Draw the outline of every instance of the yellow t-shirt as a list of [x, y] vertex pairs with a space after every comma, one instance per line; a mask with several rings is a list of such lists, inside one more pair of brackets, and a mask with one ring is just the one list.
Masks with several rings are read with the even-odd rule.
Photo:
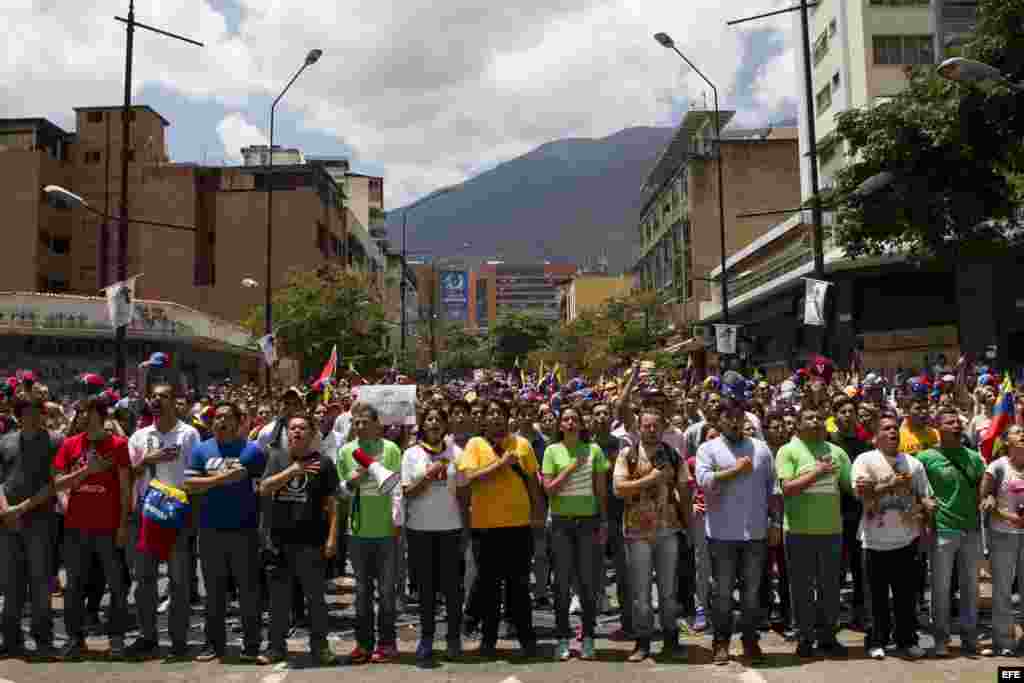
[[912, 430], [908, 421], [904, 421], [900, 428], [899, 451], [909, 455], [915, 455], [922, 451], [936, 447], [939, 443], [940, 438], [938, 431], [934, 428], [928, 427], [918, 430]]
[[[525, 526], [530, 525], [531, 503], [528, 490], [521, 477], [509, 467], [503, 467], [486, 477], [474, 480], [471, 486], [471, 527], [479, 529]], [[480, 437], [470, 439], [457, 462], [459, 472], [485, 468], [499, 459], [488, 441]], [[530, 480], [536, 480], [537, 460], [529, 441], [521, 437], [508, 435], [502, 445], [506, 452], [511, 449], [516, 452], [520, 466]]]

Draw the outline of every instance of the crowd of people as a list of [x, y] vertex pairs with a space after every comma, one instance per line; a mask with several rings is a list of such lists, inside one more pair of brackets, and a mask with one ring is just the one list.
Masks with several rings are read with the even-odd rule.
[[[200, 396], [159, 378], [123, 392], [96, 374], [82, 377], [83, 398], [62, 401], [26, 371], [0, 386], [0, 536], [3, 655], [41, 661], [81, 659], [103, 595], [110, 593], [105, 626], [112, 658], [147, 659], [160, 655], [158, 613], [167, 610], [171, 660], [210, 661], [226, 657], [228, 605], [237, 600], [243, 634], [241, 662], [271, 664], [287, 659], [287, 638], [295, 622], [308, 623], [310, 652], [321, 666], [342, 661], [329, 643], [327, 584], [351, 569], [355, 588], [355, 646], [343, 660], [351, 664], [394, 662], [398, 656], [397, 614], [415, 604], [420, 622], [415, 659], [424, 668], [436, 664], [436, 621], [445, 618], [445, 658], [462, 658], [464, 637], [479, 637], [479, 657], [495, 658], [502, 622], [526, 658], [539, 656], [533, 610], [554, 608], [554, 659], [595, 659], [598, 615], [618, 610], [620, 627], [606, 637], [635, 643], [627, 661], [641, 662], [656, 654], [670, 660], [681, 652], [680, 631], [709, 632], [713, 663], [729, 663], [734, 634], [748, 662], [764, 661], [759, 634], [768, 626], [783, 634], [801, 658], [849, 656], [838, 638], [845, 586], [850, 586], [846, 627], [864, 633], [864, 652], [872, 659], [924, 657], [919, 632], [934, 635], [934, 656], [947, 657], [956, 614], [960, 655], [1016, 655], [1015, 599], [1024, 559], [1024, 409], [994, 370], [956, 368], [895, 379], [840, 371], [820, 356], [781, 383], [729, 372], [696, 380], [629, 366], [618, 380], [531, 378], [515, 373], [479, 372], [473, 380], [417, 386], [416, 425], [386, 425], [377, 406], [359, 399], [359, 381], [280, 389], [265, 395], [256, 386], [217, 385]], [[979, 572], [992, 581], [992, 644], [978, 640]], [[205, 646], [193, 653], [188, 646], [189, 616], [196, 600], [205, 608]], [[65, 641], [55, 646], [52, 599], [63, 593]], [[27, 602], [34, 649], [26, 647], [22, 621]], [[170, 580], [163, 604], [158, 591], [161, 562]], [[139, 636], [124, 642], [134, 615]]]

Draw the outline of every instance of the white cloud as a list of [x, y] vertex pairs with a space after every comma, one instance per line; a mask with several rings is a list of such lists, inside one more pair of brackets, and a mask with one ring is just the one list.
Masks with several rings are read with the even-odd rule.
[[260, 128], [248, 122], [242, 114], [236, 112], [228, 115], [221, 120], [217, 126], [217, 132], [222, 144], [226, 156], [230, 161], [238, 162], [242, 161], [241, 148], [251, 145], [267, 145], [267, 137]]
[[[188, 98], [217, 100], [231, 112], [217, 127], [229, 157], [238, 159], [239, 144], [260, 141], [260, 131], [246, 119], [261, 120], [265, 113], [248, 110], [251, 96], [275, 96], [300, 65], [309, 48], [323, 48], [323, 58], [297, 81], [278, 111], [299, 117], [301, 127], [333, 134], [356, 150], [356, 160], [384, 166], [386, 201], [392, 208], [433, 187], [466, 178], [464, 169], [493, 165], [560, 136], [602, 136], [633, 125], [666, 125], [685, 100], [700, 102], [707, 86], [674, 55], [652, 40], [654, 31], [669, 31], [679, 47], [718, 87], [723, 107], [729, 109], [742, 55], [740, 30], [791, 27], [791, 18], [773, 18], [730, 29], [724, 21], [777, 7], [786, 0], [691, 0], [666, 4], [663, 0], [521, 0], [499, 4], [486, 0], [360, 0], [298, 3], [275, 0], [241, 0], [243, 20], [236, 35], [228, 32], [224, 17], [199, 0], [167, 0], [139, 5], [137, 19], [205, 42], [202, 49], [140, 30], [136, 35], [135, 90], [152, 83]], [[121, 100], [124, 30], [111, 16], [125, 13], [124, 0], [78, 0], [74, 3], [22, 3], [0, 10], [0, 31], [9, 38], [0, 60], [0, 116], [44, 115], [70, 127], [72, 106], [111, 104]], [[762, 67], [752, 94], [758, 111], [744, 112], [744, 120], [758, 120], [796, 93], [792, 56], [783, 55]]]

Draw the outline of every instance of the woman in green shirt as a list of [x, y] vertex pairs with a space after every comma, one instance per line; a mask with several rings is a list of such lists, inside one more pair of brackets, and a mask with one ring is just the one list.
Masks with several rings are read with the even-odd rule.
[[571, 634], [569, 619], [570, 589], [574, 573], [581, 591], [580, 599], [583, 610], [583, 630], [582, 659], [593, 659], [597, 596], [595, 563], [600, 561], [600, 552], [607, 538], [607, 475], [609, 464], [605, 455], [598, 445], [581, 436], [582, 422], [579, 410], [567, 407], [560, 416], [558, 439], [545, 450], [542, 469], [544, 487], [550, 501], [552, 545], [555, 563], [556, 589], [555, 605], [557, 642], [556, 657], [564, 662], [571, 657], [569, 645]]

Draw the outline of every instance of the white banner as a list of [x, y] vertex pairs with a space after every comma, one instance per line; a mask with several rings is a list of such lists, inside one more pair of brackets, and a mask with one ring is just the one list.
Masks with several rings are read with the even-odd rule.
[[387, 426], [396, 425], [405, 425], [414, 426], [416, 422], [416, 385], [366, 385], [359, 387], [358, 402], [367, 403], [377, 409], [380, 419], [380, 424]]
[[826, 324], [825, 319], [825, 307], [827, 290], [831, 283], [810, 278], [804, 278], [806, 283], [804, 325], [824, 326]]
[[715, 324], [716, 349], [719, 354], [732, 354], [736, 353], [736, 342], [740, 325], [722, 324]]
[[103, 290], [106, 296], [110, 321], [114, 329], [130, 325], [135, 318], [135, 281], [141, 274], [128, 278], [127, 280], [114, 283]]
[[265, 361], [268, 366], [272, 366], [276, 363], [277, 359], [275, 344], [275, 339], [273, 333], [259, 338], [258, 344], [263, 355]]

